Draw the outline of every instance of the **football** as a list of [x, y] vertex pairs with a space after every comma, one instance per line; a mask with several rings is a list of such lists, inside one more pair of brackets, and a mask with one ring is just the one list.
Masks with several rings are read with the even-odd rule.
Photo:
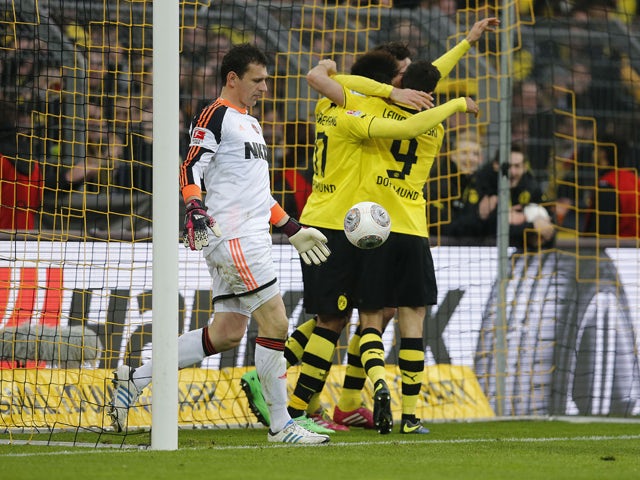
[[541, 219], [550, 220], [550, 216], [548, 212], [545, 208], [540, 205], [534, 203], [530, 203], [525, 206], [523, 210], [525, 217], [527, 222], [534, 223], [537, 219]]
[[387, 211], [380, 205], [374, 202], [368, 201], [364, 201], [356, 204], [348, 210], [344, 218], [344, 229], [347, 239], [355, 246], [362, 249], [372, 249], [381, 246], [387, 239], [389, 235], [391, 227], [391, 220]]

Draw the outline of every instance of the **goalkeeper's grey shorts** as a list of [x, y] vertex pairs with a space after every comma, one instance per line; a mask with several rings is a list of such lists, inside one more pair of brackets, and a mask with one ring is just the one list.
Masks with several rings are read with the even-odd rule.
[[225, 240], [205, 256], [212, 282], [212, 289], [214, 308], [215, 312], [235, 312], [250, 317], [252, 312], [276, 295], [280, 294], [279, 286], [272, 256], [272, 239], [269, 232], [233, 239]]

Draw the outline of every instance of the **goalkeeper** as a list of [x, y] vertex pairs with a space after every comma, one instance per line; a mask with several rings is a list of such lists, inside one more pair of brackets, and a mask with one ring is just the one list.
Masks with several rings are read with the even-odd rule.
[[[184, 368], [200, 362], [206, 357], [238, 346], [246, 331], [251, 315], [259, 325], [255, 353], [255, 363], [262, 382], [271, 420], [268, 438], [269, 442], [320, 444], [328, 442], [330, 437], [306, 430], [292, 420], [287, 411], [286, 361], [283, 355], [289, 324], [279, 287], [272, 257], [272, 241], [269, 223], [281, 228], [306, 264], [316, 266], [326, 261], [330, 253], [324, 236], [316, 229], [303, 227], [280, 207], [270, 193], [268, 151], [259, 122], [247, 112], [267, 91], [267, 58], [254, 45], [245, 44], [232, 47], [222, 60], [220, 74], [224, 86], [219, 97], [194, 117], [190, 129], [190, 142], [187, 154], [180, 168], [180, 186], [186, 209], [184, 225], [184, 245], [193, 250], [203, 250], [212, 279], [213, 289], [214, 317], [207, 327], [185, 333], [178, 340], [178, 368]], [[142, 389], [151, 382], [152, 361], [134, 369], [122, 364], [114, 373], [115, 392], [108, 413], [117, 432], [127, 429], [128, 409], [135, 403]], [[201, 184], [206, 188], [205, 204], [202, 200]]]

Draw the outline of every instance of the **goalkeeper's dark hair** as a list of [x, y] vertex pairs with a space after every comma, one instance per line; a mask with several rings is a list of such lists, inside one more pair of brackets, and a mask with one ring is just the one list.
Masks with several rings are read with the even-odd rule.
[[385, 51], [370, 51], [360, 56], [354, 63], [351, 68], [351, 74], [366, 77], [377, 81], [381, 83], [391, 84], [392, 80], [396, 75], [398, 70], [396, 59], [389, 53]]
[[235, 72], [240, 78], [246, 73], [250, 64], [256, 64], [264, 66], [268, 65], [268, 61], [266, 55], [258, 48], [254, 45], [249, 43], [242, 43], [244, 44], [235, 45], [225, 54], [222, 60], [220, 70], [220, 75], [223, 85], [226, 81], [227, 75], [231, 72]]
[[441, 77], [440, 71], [430, 62], [426, 60], [416, 60], [407, 67], [401, 81], [402, 88], [408, 88], [425, 92], [430, 93], [434, 91], [438, 82]]
[[400, 61], [410, 57], [411, 55], [411, 51], [408, 46], [408, 43], [404, 42], [395, 41], [391, 41], [377, 46], [372, 51], [385, 51], [393, 55], [396, 60]]

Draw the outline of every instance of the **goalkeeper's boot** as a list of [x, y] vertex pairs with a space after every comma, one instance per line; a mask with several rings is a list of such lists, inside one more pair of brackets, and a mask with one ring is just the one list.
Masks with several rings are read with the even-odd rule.
[[373, 418], [373, 412], [367, 408], [363, 406], [351, 411], [343, 411], [336, 405], [334, 409], [333, 418], [334, 422], [341, 425], [352, 427], [362, 427], [366, 429], [376, 429]]
[[130, 407], [135, 404], [140, 394], [132, 379], [133, 369], [126, 365], [120, 365], [114, 372], [114, 377], [112, 381], [114, 388], [113, 396], [108, 414], [111, 419], [114, 428], [116, 432], [121, 432], [126, 430], [127, 424], [128, 412]]
[[400, 433], [403, 434], [429, 434], [430, 430], [422, 425], [421, 420], [415, 418], [411, 419], [407, 419], [403, 418], [401, 422]]
[[299, 444], [327, 444], [330, 440], [329, 435], [320, 434], [308, 431], [293, 420], [290, 420], [280, 432], [273, 433], [270, 429], [268, 433], [268, 442], [275, 442]]
[[320, 426], [328, 429], [332, 431], [349, 431], [349, 427], [345, 425], [340, 424], [334, 421], [327, 412], [323, 409], [322, 409], [308, 416], [316, 423], [316, 424]]
[[374, 387], [374, 403], [373, 416], [376, 429], [380, 434], [388, 434], [392, 432], [393, 420], [391, 409], [391, 401], [390, 392], [386, 383], [384, 380], [378, 380]]
[[319, 434], [329, 434], [334, 433], [334, 430], [329, 429], [322, 426], [316, 423], [313, 419], [309, 418], [305, 413], [299, 417], [293, 418], [294, 422], [305, 429], [311, 432]]
[[270, 416], [268, 406], [264, 398], [260, 381], [256, 370], [254, 369], [245, 373], [241, 378], [241, 386], [247, 397], [249, 407], [260, 423], [267, 427], [270, 427]]

